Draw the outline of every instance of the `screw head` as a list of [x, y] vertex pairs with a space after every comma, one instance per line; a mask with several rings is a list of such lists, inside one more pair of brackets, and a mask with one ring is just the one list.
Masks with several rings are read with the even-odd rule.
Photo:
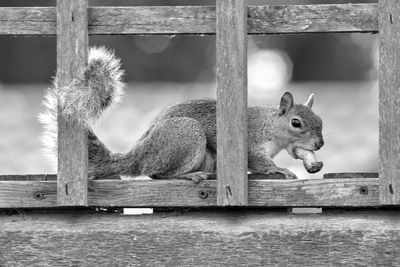
[[199, 192], [199, 197], [202, 199], [206, 199], [208, 196], [208, 192], [207, 192], [203, 190]]
[[34, 192], [33, 194], [33, 198], [36, 200], [41, 200], [45, 199], [45, 194], [42, 192], [41, 192], [37, 191], [39, 192]]
[[366, 186], [361, 186], [359, 189], [360, 194], [363, 195], [367, 195], [368, 193], [368, 187]]

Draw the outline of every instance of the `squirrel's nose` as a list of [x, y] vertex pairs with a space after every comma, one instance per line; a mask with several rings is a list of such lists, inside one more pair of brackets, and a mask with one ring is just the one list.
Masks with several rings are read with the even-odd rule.
[[315, 142], [315, 146], [317, 150], [321, 148], [324, 144], [324, 142], [322, 138], [321, 138], [316, 141]]

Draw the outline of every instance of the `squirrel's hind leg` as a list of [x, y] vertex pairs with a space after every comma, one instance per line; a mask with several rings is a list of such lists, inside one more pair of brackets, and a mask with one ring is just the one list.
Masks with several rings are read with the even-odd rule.
[[[140, 155], [141, 174], [151, 176], [149, 177], [159, 179], [174, 178], [191, 179], [197, 181], [208, 175], [198, 175], [198, 172], [208, 171], [204, 168], [211, 170], [210, 164], [212, 156], [207, 151], [206, 145], [207, 145], [206, 135], [202, 126], [197, 120], [185, 117], [176, 117], [167, 119], [153, 126], [152, 130], [141, 142], [135, 149]], [[187, 178], [192, 176], [196, 179]], [[197, 173], [192, 175], [190, 173]]]

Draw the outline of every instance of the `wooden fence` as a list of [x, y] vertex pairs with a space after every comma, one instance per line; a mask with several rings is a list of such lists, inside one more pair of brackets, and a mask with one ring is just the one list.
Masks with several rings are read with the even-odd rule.
[[[87, 7], [87, 0], [73, 1], [57, 1], [57, 7], [0, 7], [0, 35], [57, 35], [57, 66], [60, 83], [67, 84], [83, 69], [87, 61], [88, 34], [217, 34], [217, 99], [218, 181], [204, 181], [197, 185], [187, 181], [172, 180], [162, 181], [87, 181], [87, 137], [85, 132], [59, 116], [58, 181], [1, 181], [0, 189], [0, 207], [111, 206], [123, 206], [127, 207], [244, 205], [255, 206], [355, 206], [359, 207], [400, 204], [399, 159], [400, 144], [398, 140], [399, 127], [396, 119], [400, 113], [397, 87], [400, 82], [397, 75], [399, 53], [397, 49], [400, 41], [397, 17], [398, 5], [395, 1], [382, 1], [378, 4], [342, 4], [263, 6], [247, 6], [246, 1], [236, 1], [218, 0], [216, 6], [102, 7]], [[373, 177], [353, 177], [318, 180], [288, 181], [262, 179], [247, 181], [247, 64], [247, 34], [308, 33], [313, 32], [380, 32], [380, 68], [380, 179]]]
[[[58, 117], [58, 175], [38, 175], [2, 176], [0, 183], [0, 208], [47, 208], [73, 206], [108, 207], [204, 207], [227, 206], [288, 207], [370, 207], [400, 205], [400, 107], [400, 2], [396, 0], [380, 0], [378, 4], [334, 4], [300, 5], [247, 6], [247, 0], [216, 0], [216, 6], [184, 6], [88, 7], [88, 0], [57, 0], [57, 7], [0, 7], [0, 34], [16, 36], [24, 35], [57, 35], [57, 70], [61, 84], [67, 84], [83, 69], [87, 61], [88, 35], [113, 35], [138, 34], [143, 35], [216, 34], [217, 62], [217, 134], [218, 143], [217, 179], [203, 181], [196, 185], [192, 181], [174, 180], [131, 181], [113, 180], [87, 181], [87, 133], [62, 117]], [[363, 177], [355, 174], [346, 176], [336, 175], [329, 179], [311, 180], [276, 180], [247, 174], [247, 34], [315, 33], [316, 32], [350, 32], [379, 33], [380, 44], [379, 81], [379, 113], [380, 167], [379, 174], [369, 174]], [[364, 235], [377, 230], [377, 217], [372, 212], [368, 215], [355, 213], [354, 217], [343, 216], [338, 223], [363, 222], [363, 229], [358, 229], [363, 237], [379, 240], [385, 244], [394, 244], [400, 240], [399, 235]], [[334, 233], [346, 233], [353, 237], [358, 233], [355, 227], [345, 230], [331, 226], [326, 218], [320, 217], [318, 225], [307, 233], [306, 222], [300, 230], [314, 242], [319, 233], [327, 233], [329, 247], [335, 245]], [[394, 247], [386, 246], [391, 251], [381, 251], [370, 259], [369, 263], [400, 263]], [[381, 221], [394, 233], [399, 229], [389, 222], [398, 221], [398, 215], [384, 214]], [[347, 261], [341, 263], [355, 263], [354, 254], [345, 254], [349, 247], [340, 245], [334, 249], [344, 255], [341, 259]], [[168, 224], [183, 227], [192, 224], [197, 225], [201, 217], [191, 218]], [[14, 233], [22, 228], [29, 232], [29, 226], [14, 227], [8, 219], [0, 218], [5, 224], [5, 229]], [[253, 229], [254, 233], [261, 234], [275, 245], [280, 236], [273, 232], [260, 232]], [[246, 240], [246, 244], [253, 242], [262, 242], [258, 235], [243, 237], [239, 235], [232, 239], [240, 245], [239, 239]], [[291, 225], [290, 219], [283, 218], [280, 226], [292, 229], [286, 233], [292, 237], [299, 234]], [[71, 216], [58, 217], [59, 223], [76, 234], [76, 229], [68, 223]], [[207, 229], [198, 229], [199, 233], [218, 231], [219, 218]], [[117, 219], [115, 227], [125, 233], [129, 231], [121, 220]], [[293, 257], [275, 251], [278, 262]], [[98, 226], [103, 227], [111, 222], [101, 216]], [[256, 220], [259, 226], [267, 225], [258, 221], [256, 217], [250, 215], [253, 227]], [[207, 245], [201, 236], [198, 242], [205, 245], [198, 250], [205, 251]], [[334, 263], [330, 258], [321, 257], [319, 262]], [[165, 232], [155, 234], [146, 228], [150, 232], [148, 238], [155, 238]], [[273, 218], [268, 217], [265, 222], [277, 225]], [[391, 261], [387, 261], [379, 255], [391, 255]], [[370, 218], [374, 223], [365, 223], [362, 218]], [[188, 239], [193, 238], [191, 230], [187, 228]], [[171, 232], [163, 240], [171, 238], [177, 233]], [[367, 255], [371, 251], [369, 247], [360, 254]], [[304, 260], [307, 254], [296, 258]], [[225, 240], [220, 246], [229, 245]], [[77, 220], [87, 223], [85, 218]]]

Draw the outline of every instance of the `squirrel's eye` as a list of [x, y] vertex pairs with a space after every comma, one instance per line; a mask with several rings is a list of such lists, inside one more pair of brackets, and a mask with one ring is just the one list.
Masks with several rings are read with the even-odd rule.
[[301, 123], [299, 119], [292, 119], [291, 121], [291, 125], [295, 128], [301, 128]]

